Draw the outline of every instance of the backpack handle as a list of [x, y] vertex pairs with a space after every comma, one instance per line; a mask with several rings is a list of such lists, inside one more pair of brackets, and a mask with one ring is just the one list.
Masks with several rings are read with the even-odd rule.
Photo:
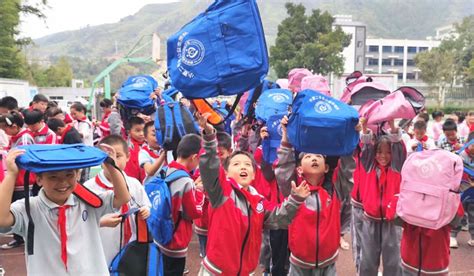
[[460, 154], [467, 148], [471, 145], [474, 144], [474, 139], [471, 139], [471, 140], [463, 145], [464, 146], [460, 148], [460, 149], [455, 153], [459, 155]]

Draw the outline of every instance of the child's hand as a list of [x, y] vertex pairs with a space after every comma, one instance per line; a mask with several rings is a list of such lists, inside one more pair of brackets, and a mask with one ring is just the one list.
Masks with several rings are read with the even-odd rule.
[[139, 213], [138, 214], [141, 219], [146, 220], [150, 215], [150, 211], [149, 207], [145, 206], [144, 206], [139, 209]]
[[120, 224], [120, 223], [122, 220], [122, 219], [119, 213], [113, 213], [111, 214], [107, 214], [103, 216], [100, 220], [100, 226], [103, 227], [109, 227], [113, 228]]
[[260, 131], [260, 137], [262, 140], [268, 138], [269, 136], [268, 130], [267, 126], [265, 126], [261, 128]]
[[211, 134], [214, 128], [211, 124], [208, 123], [208, 119], [211, 115], [212, 114], [208, 113], [201, 114], [197, 112], [196, 115], [197, 120], [200, 127], [206, 134]]
[[282, 137], [282, 141], [288, 142], [287, 130], [288, 118], [286, 115], [282, 118], [281, 123]]
[[201, 177], [200, 175], [194, 182], [195, 182], [195, 186], [196, 190], [198, 190], [202, 192], [204, 192], [204, 189]]
[[391, 131], [391, 133], [397, 133], [398, 131], [398, 129], [395, 125], [395, 121], [393, 120], [389, 120], [391, 121], [388, 121]]
[[361, 128], [364, 134], [368, 133], [367, 132], [367, 118], [362, 117], [359, 119], [359, 123], [361, 126]]
[[308, 185], [305, 180], [297, 188], [294, 181], [291, 182], [292, 190], [293, 194], [294, 194], [304, 199], [306, 199], [311, 193]]
[[25, 150], [21, 149], [12, 149], [8, 154], [6, 158], [6, 161], [7, 173], [12, 174], [18, 174], [19, 170], [19, 169], [15, 161], [17, 157], [25, 153]]
[[99, 146], [101, 150], [102, 150], [106, 153], [107, 153], [110, 158], [113, 159], [114, 162], [116, 162], [116, 153], [115, 149], [111, 146], [106, 144], [100, 144]]

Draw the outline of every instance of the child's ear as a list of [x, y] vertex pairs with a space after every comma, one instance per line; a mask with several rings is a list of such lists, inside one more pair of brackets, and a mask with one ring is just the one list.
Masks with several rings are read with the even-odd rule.
[[301, 166], [298, 166], [296, 169], [298, 176], [300, 176], [300, 178], [303, 174], [303, 170]]
[[326, 162], [325, 165], [325, 174], [329, 172], [330, 167]]
[[42, 174], [36, 174], [36, 182], [38, 186], [42, 186], [42, 183], [41, 183], [43, 179]]

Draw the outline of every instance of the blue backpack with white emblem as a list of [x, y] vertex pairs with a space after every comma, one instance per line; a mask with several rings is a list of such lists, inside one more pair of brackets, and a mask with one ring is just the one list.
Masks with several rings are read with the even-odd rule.
[[221, 95], [233, 95], [240, 94], [259, 85], [269, 69], [267, 48], [262, 24], [256, 0], [216, 0], [207, 10], [196, 17], [168, 39], [167, 44], [167, 64], [172, 84], [188, 99], [194, 99], [214, 97]]
[[302, 152], [323, 154], [331, 156], [342, 156], [351, 154], [356, 147], [359, 141], [359, 134], [355, 129], [359, 119], [358, 113], [353, 107], [326, 95], [312, 90], [305, 90], [298, 93], [294, 100], [291, 108], [292, 112], [289, 118], [287, 128], [289, 141], [294, 146], [296, 150]]
[[277, 150], [280, 146], [282, 137], [281, 122], [283, 115], [274, 115], [269, 118], [266, 124], [269, 136], [269, 137], [263, 140], [262, 143], [263, 159], [266, 163], [271, 164], [277, 159]]
[[123, 109], [125, 109], [127, 114], [123, 114], [127, 120], [131, 114], [135, 114], [139, 112], [148, 115], [152, 114], [155, 111], [154, 102], [150, 97], [150, 94], [158, 87], [158, 83], [153, 77], [146, 75], [138, 75], [129, 77], [122, 85], [119, 91], [119, 95], [117, 101]]
[[164, 170], [160, 172], [161, 176], [156, 176], [145, 183], [145, 190], [152, 204], [150, 211], [150, 215], [147, 221], [148, 228], [154, 240], [161, 245], [167, 245], [172, 239], [174, 233], [181, 219], [181, 215], [179, 215], [178, 220], [174, 223], [171, 211], [172, 210], [171, 197], [169, 186], [171, 183], [181, 178], [188, 177], [190, 176], [183, 170], [176, 170], [166, 177]]
[[292, 103], [293, 99], [293, 95], [291, 91], [286, 89], [270, 89], [263, 92], [258, 99], [255, 110], [256, 119], [260, 121], [267, 122], [271, 116], [276, 115], [286, 115], [288, 112], [288, 108]]

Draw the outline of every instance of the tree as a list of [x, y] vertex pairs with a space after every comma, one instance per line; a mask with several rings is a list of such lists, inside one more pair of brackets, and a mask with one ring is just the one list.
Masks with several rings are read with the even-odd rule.
[[22, 46], [31, 43], [31, 39], [18, 37], [20, 33], [18, 29], [20, 22], [20, 13], [34, 15], [43, 18], [45, 17], [42, 11], [42, 7], [46, 6], [47, 0], [42, 0], [35, 4], [31, 4], [28, 0], [1, 0], [0, 5], [0, 77], [11, 78], [22, 78], [26, 76], [26, 65], [25, 60], [20, 52]]
[[313, 10], [311, 15], [307, 17], [305, 7], [301, 4], [296, 5], [291, 3], [286, 3], [288, 17], [282, 21], [278, 27], [278, 33], [275, 45], [270, 48], [270, 61], [278, 76], [279, 77], [285, 77], [290, 69], [298, 67], [303, 67], [311, 70], [315, 73], [323, 74], [327, 74], [331, 72], [338, 74], [342, 73], [344, 64], [344, 59], [341, 54], [342, 50], [350, 44], [351, 36], [345, 34], [339, 26], [334, 28], [333, 27], [334, 18], [327, 12], [322, 13], [319, 9]]
[[35, 84], [40, 87], [70, 87], [73, 76], [73, 71], [71, 67], [69, 62], [66, 57], [60, 57], [55, 64], [51, 65], [47, 68], [42, 68], [39, 64], [33, 63], [28, 67], [28, 71], [30, 74], [29, 80]]
[[446, 93], [453, 85], [455, 81], [457, 73], [456, 56], [456, 52], [453, 48], [449, 49], [439, 47], [441, 48], [435, 48], [429, 51], [423, 52], [416, 55], [415, 60], [416, 65], [421, 71], [421, 79], [425, 82], [438, 88], [438, 98], [437, 100], [439, 109], [444, 107]]
[[456, 29], [457, 37], [454, 41], [457, 53], [456, 60], [458, 65], [459, 75], [463, 77], [463, 82], [470, 85], [474, 85], [474, 68], [470, 67], [474, 65], [474, 15], [463, 18], [461, 23], [455, 25]]

